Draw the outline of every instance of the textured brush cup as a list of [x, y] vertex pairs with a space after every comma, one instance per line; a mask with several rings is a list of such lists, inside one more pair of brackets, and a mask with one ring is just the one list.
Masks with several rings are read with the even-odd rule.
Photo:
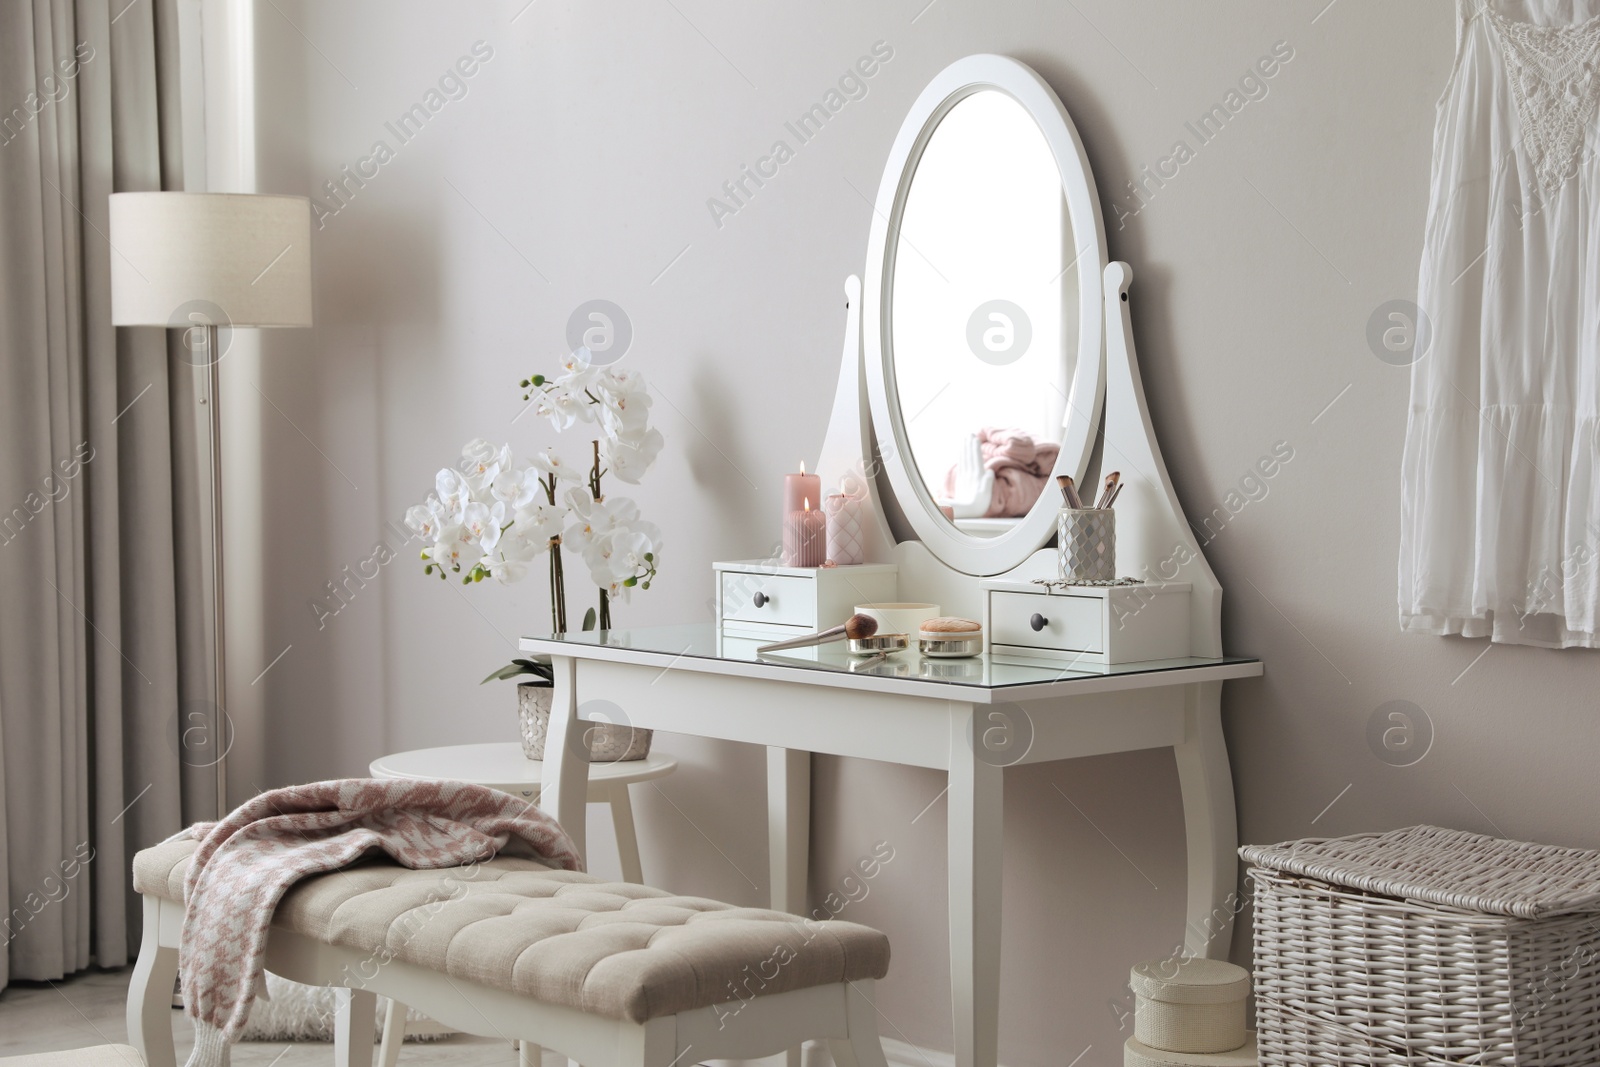
[[1068, 582], [1113, 582], [1116, 577], [1115, 542], [1115, 511], [1108, 508], [1088, 508], [1080, 509], [1062, 508], [1058, 516], [1058, 551], [1061, 578]]

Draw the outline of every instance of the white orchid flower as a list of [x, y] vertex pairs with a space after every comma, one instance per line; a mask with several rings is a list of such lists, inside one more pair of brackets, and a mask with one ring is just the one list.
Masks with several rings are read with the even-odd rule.
[[474, 492], [485, 491], [503, 471], [511, 468], [512, 458], [509, 443], [497, 448], [480, 439], [475, 439], [463, 449], [463, 465], [465, 479]]
[[460, 524], [466, 505], [472, 500], [472, 489], [466, 478], [460, 471], [453, 468], [444, 468], [439, 471], [436, 477], [436, 489], [444, 515], [453, 524]]
[[621, 527], [625, 527], [638, 519], [639, 513], [637, 506], [631, 499], [623, 497], [609, 497], [604, 502], [596, 501], [586, 488], [578, 487], [569, 491], [566, 499], [577, 520], [572, 530], [572, 537], [585, 546]]
[[469, 503], [465, 510], [463, 526], [470, 539], [478, 543], [485, 554], [491, 553], [500, 539], [504, 523], [505, 505], [504, 501], [496, 501], [492, 507], [480, 502]]
[[601, 370], [594, 366], [591, 352], [586, 346], [573, 350], [560, 361], [561, 373], [555, 380], [556, 386], [576, 394], [581, 394], [601, 378]]
[[534, 467], [546, 474], [554, 474], [558, 480], [581, 482], [585, 479], [585, 472], [569, 463], [555, 449], [548, 449], [535, 455], [531, 462]]
[[633, 440], [647, 433], [651, 399], [647, 393], [627, 394], [607, 394], [603, 395], [601, 404], [595, 407], [602, 430], [612, 440]]
[[491, 487], [492, 493], [496, 500], [503, 502], [513, 511], [529, 506], [543, 490], [538, 471], [531, 467], [519, 470], [503, 471], [494, 481]]
[[597, 384], [604, 392], [616, 395], [643, 395], [647, 389], [644, 374], [636, 370], [613, 367], [605, 370]]
[[414, 505], [407, 510], [405, 517], [405, 525], [425, 540], [434, 541], [440, 525], [438, 514], [427, 505]]
[[647, 533], [636, 525], [614, 531], [610, 538], [612, 555], [616, 572], [624, 577], [631, 577], [649, 569], [649, 561], [643, 559], [645, 555], [652, 554], [654, 543]]
[[566, 524], [567, 511], [562, 508], [542, 503], [536, 503], [531, 506], [517, 511], [515, 515], [512, 530], [516, 535], [542, 550], [548, 546], [551, 539], [560, 536]]
[[664, 439], [659, 431], [652, 428], [636, 439], [610, 441], [606, 447], [609, 473], [626, 484], [640, 484], [643, 476], [653, 464], [664, 444]]
[[521, 580], [527, 576], [531, 569], [529, 562], [518, 559], [503, 559], [489, 561], [485, 566], [491, 576], [504, 585], [512, 584]]
[[449, 569], [469, 569], [482, 555], [480, 546], [468, 536], [464, 526], [454, 525], [440, 530], [438, 539], [430, 550], [429, 561]]
[[489, 463], [495, 460], [500, 450], [483, 438], [474, 438], [463, 447], [462, 458], [470, 464]]
[[628, 547], [624, 542], [627, 534], [625, 530], [611, 532], [594, 537], [584, 545], [582, 556], [589, 569], [591, 578], [596, 585], [606, 587], [616, 584], [633, 575], [633, 570], [627, 567], [625, 560]]
[[534, 402], [534, 411], [537, 416], [547, 419], [557, 432], [564, 431], [581, 418], [587, 421], [591, 418], [586, 409], [591, 406], [586, 398], [575, 396], [563, 388], [548, 388]]

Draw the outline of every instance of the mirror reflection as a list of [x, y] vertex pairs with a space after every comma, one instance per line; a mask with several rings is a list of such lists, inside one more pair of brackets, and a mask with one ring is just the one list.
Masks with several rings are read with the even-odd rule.
[[908, 189], [893, 246], [893, 286], [888, 304], [895, 387], [914, 474], [949, 521], [974, 536], [995, 537], [1020, 522], [1049, 484], [1061, 445], [1075, 358], [1078, 276], [1061, 177], [1047, 142], [1027, 110], [1005, 91], [981, 90], [961, 99], [946, 113], [926, 142]]

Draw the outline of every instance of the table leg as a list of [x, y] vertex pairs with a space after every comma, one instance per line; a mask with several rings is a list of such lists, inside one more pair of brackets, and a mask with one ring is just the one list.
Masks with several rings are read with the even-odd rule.
[[547, 733], [540, 806], [564, 828], [581, 857], [586, 856], [586, 817], [589, 765], [589, 751], [582, 722], [577, 718], [576, 661], [571, 657], [552, 657], [553, 681], [552, 705]]
[[[811, 755], [808, 751], [769, 747], [767, 753], [769, 862], [771, 907], [778, 911], [802, 914], [807, 912], [810, 814], [810, 773]], [[786, 1067], [802, 1067], [802, 1050], [798, 1047], [787, 1050]]]
[[767, 751], [768, 811], [771, 906], [776, 910], [800, 914], [806, 911], [808, 868], [810, 815], [810, 752], [770, 747]]
[[952, 716], [947, 825], [952, 999], [956, 1067], [996, 1067], [998, 1042], [1003, 822], [1003, 767], [979, 759], [970, 742], [972, 718], [983, 710], [968, 706]]
[[1220, 718], [1220, 681], [1186, 685], [1186, 740], [1174, 747], [1184, 810], [1187, 845], [1187, 895], [1185, 952], [1194, 957], [1227, 959], [1230, 953], [1234, 919], [1237, 911], [1238, 839], [1235, 799], [1229, 759]]
[[622, 872], [624, 881], [636, 884], [644, 884], [641, 862], [628, 784], [619, 784], [608, 787], [608, 799], [612, 816]]

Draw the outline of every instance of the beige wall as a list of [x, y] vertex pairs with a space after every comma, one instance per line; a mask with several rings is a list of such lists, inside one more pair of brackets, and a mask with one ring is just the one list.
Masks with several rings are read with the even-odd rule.
[[[872, 194], [902, 114], [931, 75], [962, 54], [991, 50], [1028, 61], [1054, 85], [1077, 122], [1098, 177], [1112, 255], [1135, 266], [1134, 318], [1151, 407], [1179, 496], [1194, 517], [1225, 505], [1259, 458], [1286, 441], [1295, 456], [1207, 547], [1223, 586], [1227, 648], [1266, 660], [1267, 677], [1225, 690], [1244, 840], [1263, 841], [1427, 822], [1598, 847], [1595, 700], [1600, 658], [1480, 644], [1400, 635], [1396, 622], [1397, 492], [1408, 377], [1368, 350], [1366, 321], [1382, 301], [1412, 295], [1426, 205], [1433, 104], [1451, 64], [1451, 4], [1341, 0], [1334, 3], [966, 0], [886, 4], [570, 3], [439, 4], [278, 0], [256, 6], [261, 190], [312, 194], [362, 156], [479, 39], [494, 57], [317, 235], [317, 328], [263, 341], [267, 654], [293, 646], [265, 677], [267, 784], [362, 772], [371, 757], [400, 748], [513, 737], [512, 692], [475, 683], [546, 617], [541, 584], [463, 591], [424, 579], [410, 558], [389, 565], [320, 629], [312, 601], [371, 549], [467, 438], [483, 434], [530, 450], [547, 436], [518, 413], [517, 379], [556, 360], [569, 311], [593, 296], [622, 304], [637, 331], [630, 362], [651, 376], [668, 448], [637, 497], [671, 540], [658, 586], [618, 613], [621, 626], [709, 618], [710, 562], [763, 549], [781, 473], [820, 444], [842, 334], [841, 280], [862, 269]], [[1172, 758], [1145, 754], [1026, 768], [1008, 778], [1002, 1060], [1010, 1067], [1119, 1063], [1116, 1001], [1129, 963], [1164, 952], [1181, 936], [1182, 835]], [[882, 995], [885, 1035], [948, 1049], [948, 968], [943, 943], [944, 812], [935, 773], [822, 759], [816, 771], [813, 896], [826, 892], [879, 840], [896, 856], [848, 916], [886, 929], [896, 956]], [[766, 892], [760, 752], [664, 736], [682, 771], [637, 798], [648, 877], [670, 888], [756, 903]], [[881, 39], [894, 53], [868, 87], [736, 214], [716, 225], [705, 203]], [[1253, 102], [1118, 228], [1127, 182], [1158, 160], [1280, 40], [1295, 54]], [[1389, 767], [1368, 746], [1368, 718], [1391, 700], [1414, 701], [1433, 722], [1433, 749], [1415, 767]], [[596, 820], [596, 867], [613, 870], [608, 833]]]

